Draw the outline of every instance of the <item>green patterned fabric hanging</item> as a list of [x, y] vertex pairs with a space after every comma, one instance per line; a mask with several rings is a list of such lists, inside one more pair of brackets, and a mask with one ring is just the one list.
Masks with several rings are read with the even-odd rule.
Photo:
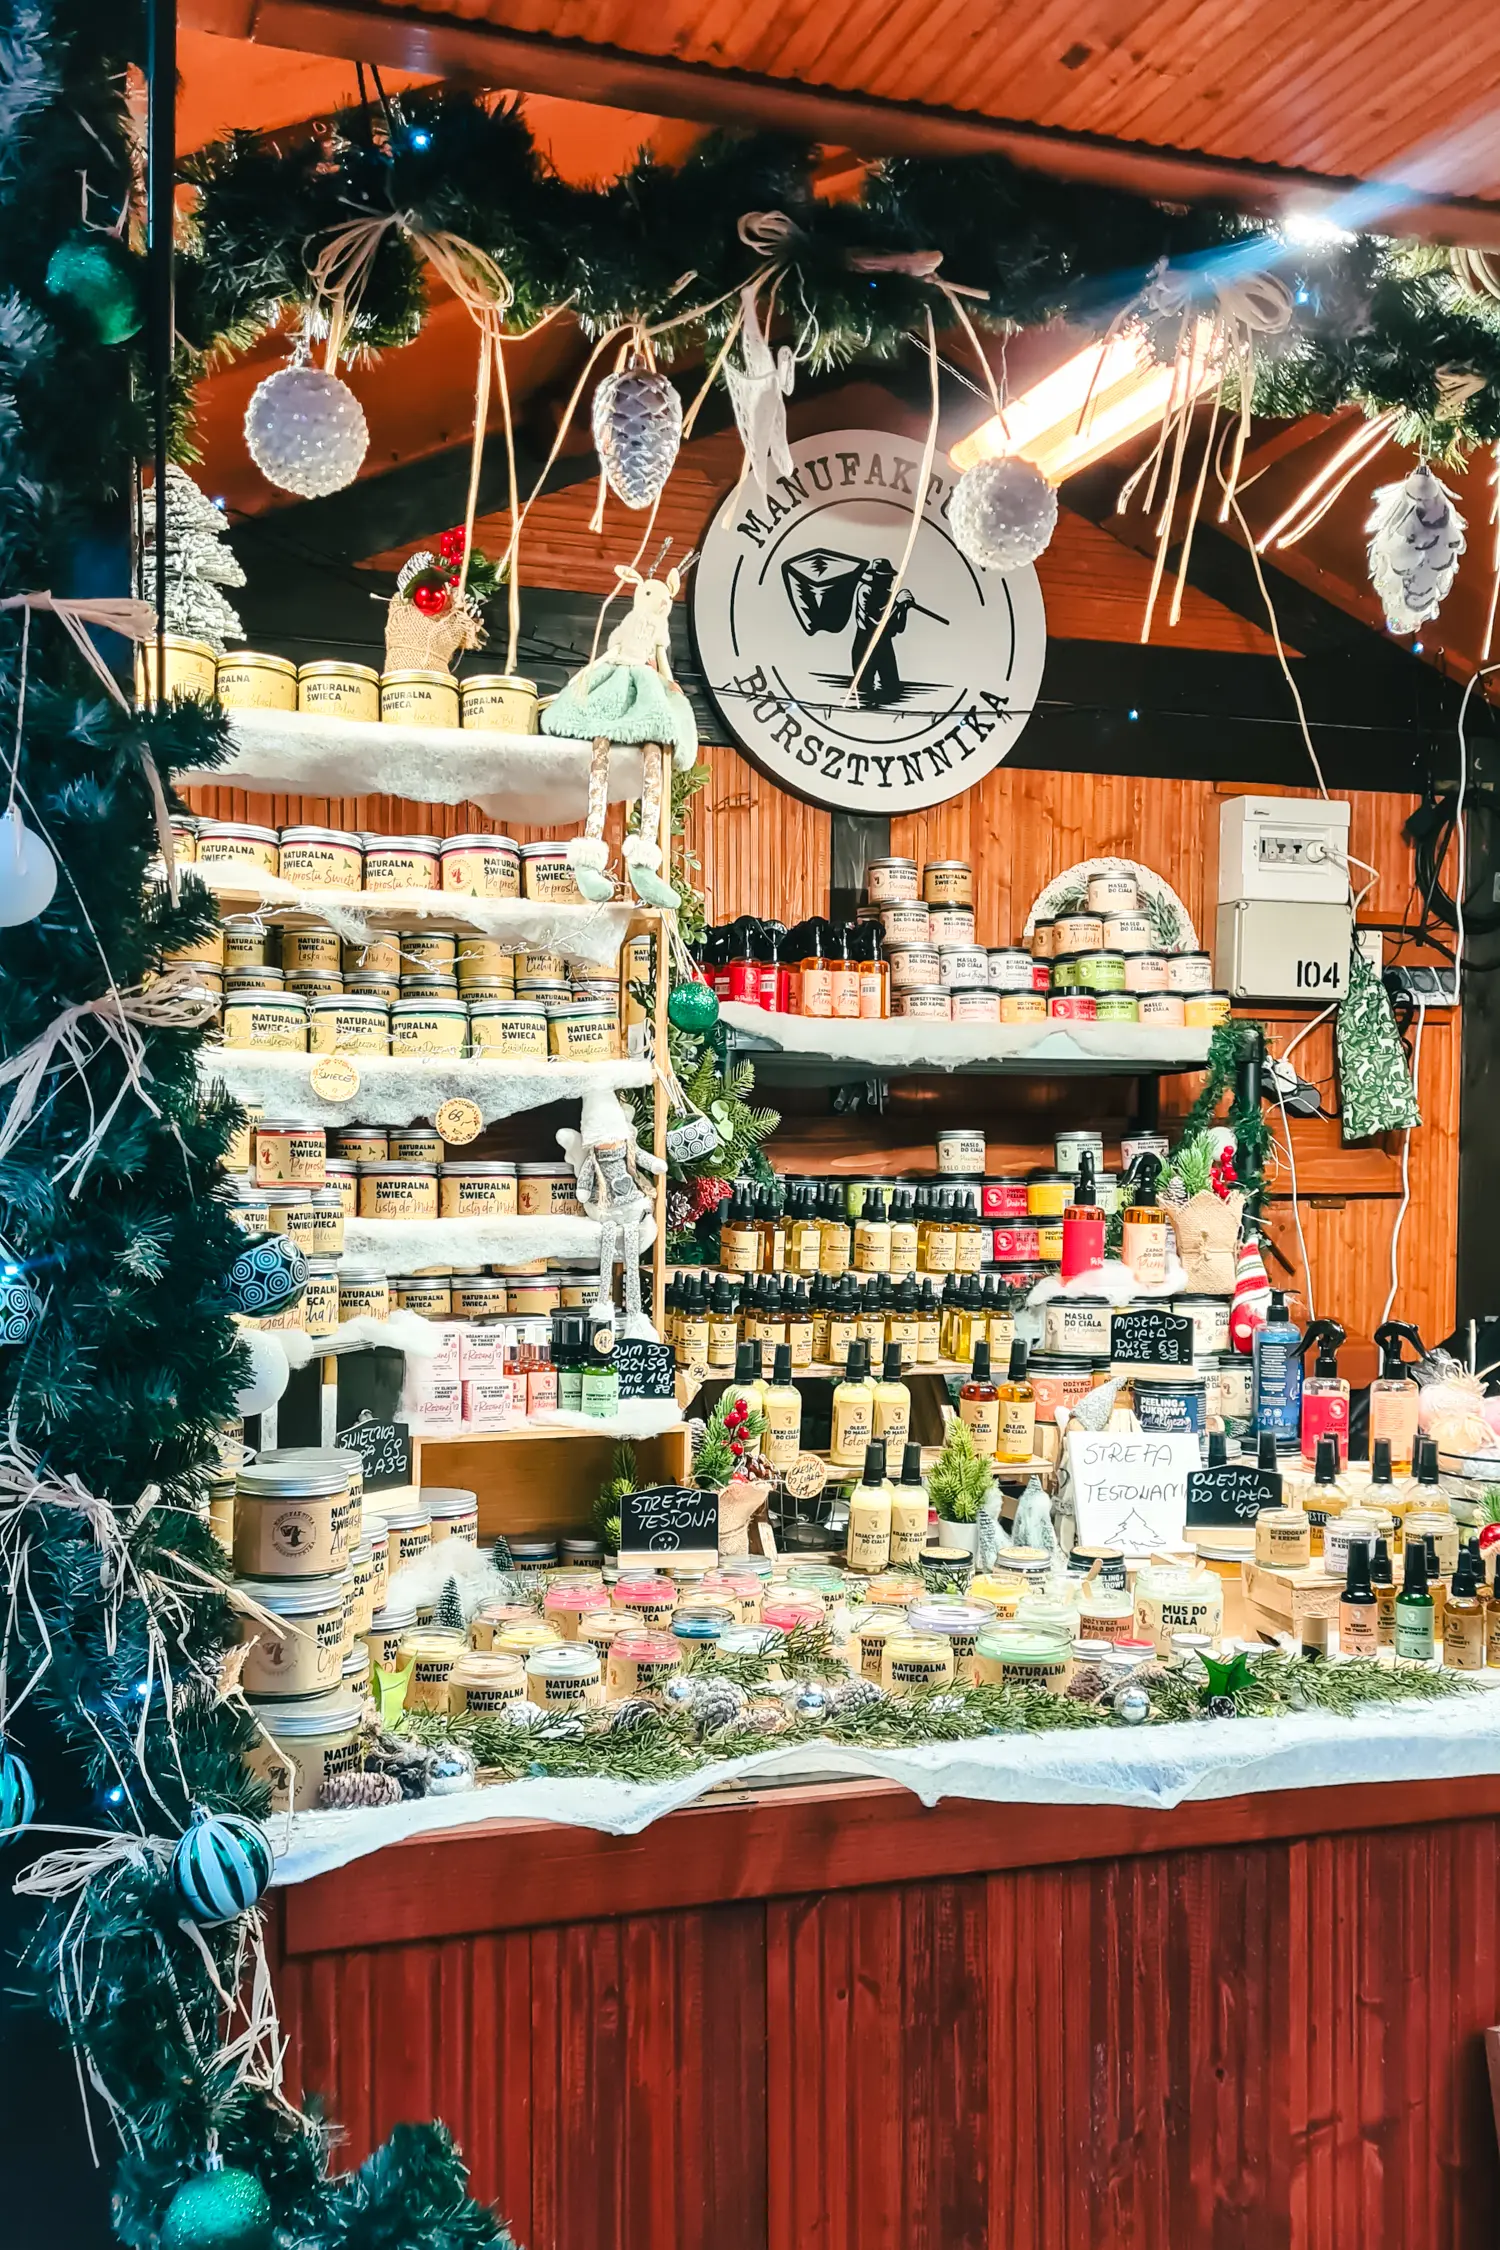
[[1362, 953], [1356, 948], [1351, 955], [1348, 990], [1336, 1016], [1337, 1055], [1342, 1101], [1342, 1131], [1345, 1142], [1421, 1125], [1421, 1115], [1387, 993]]

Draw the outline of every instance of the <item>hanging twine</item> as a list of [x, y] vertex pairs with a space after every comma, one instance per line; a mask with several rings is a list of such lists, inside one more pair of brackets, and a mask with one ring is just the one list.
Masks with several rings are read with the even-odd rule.
[[67, 1007], [23, 1049], [0, 1062], [0, 1089], [12, 1085], [15, 1089], [0, 1129], [0, 1162], [7, 1156], [34, 1117], [45, 1080], [55, 1070], [72, 1068], [88, 1090], [88, 1067], [98, 1049], [88, 1033], [97, 1032], [118, 1046], [125, 1062], [126, 1080], [102, 1117], [94, 1112], [90, 1093], [91, 1126], [84, 1143], [58, 1164], [52, 1176], [57, 1181], [74, 1171], [70, 1197], [77, 1197], [89, 1167], [127, 1092], [131, 1090], [154, 1117], [162, 1114], [148, 1087], [149, 1074], [142, 1032], [150, 1029], [196, 1029], [213, 1018], [215, 1002], [195, 981], [197, 972], [188, 964], [165, 971], [151, 986], [110, 990], [94, 999]]
[[[58, 597], [49, 591], [19, 593], [0, 600], [0, 611], [24, 611], [23, 652], [18, 700], [15, 753], [12, 765], [12, 802], [14, 798], [24, 720], [30, 619], [33, 612], [48, 612], [56, 616], [110, 697], [128, 714], [134, 708], [90, 636], [89, 625], [116, 632], [137, 646], [156, 635], [156, 616], [150, 604], [133, 597]], [[173, 904], [178, 902], [179, 885], [169, 811], [159, 771], [149, 749], [141, 742], [136, 747], [152, 798], [159, 845]]]

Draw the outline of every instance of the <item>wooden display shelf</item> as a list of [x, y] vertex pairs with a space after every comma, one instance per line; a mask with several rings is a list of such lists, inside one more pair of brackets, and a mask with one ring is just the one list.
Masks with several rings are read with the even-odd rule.
[[512, 1062], [481, 1056], [446, 1059], [423, 1056], [349, 1056], [360, 1076], [357, 1094], [345, 1101], [326, 1101], [314, 1090], [310, 1076], [321, 1055], [213, 1046], [202, 1050], [199, 1068], [203, 1082], [221, 1082], [238, 1101], [261, 1100], [268, 1116], [294, 1123], [337, 1127], [352, 1122], [399, 1127], [413, 1122], [413, 1084], [419, 1080], [443, 1099], [464, 1098], [476, 1103], [486, 1124], [503, 1120], [535, 1104], [514, 1100], [518, 1086], [540, 1084], [543, 1102], [580, 1099], [594, 1087], [618, 1090], [651, 1086], [654, 1066], [648, 1057], [627, 1057], [590, 1062], [570, 1062], [553, 1056]]
[[690, 1436], [684, 1424], [655, 1437], [622, 1439], [621, 1434], [558, 1429], [412, 1436], [413, 1478], [418, 1485], [462, 1487], [478, 1493], [480, 1538], [577, 1535], [594, 1530], [593, 1504], [598, 1491], [611, 1473], [617, 1446], [630, 1442], [644, 1483], [685, 1482], [691, 1467]]
[[916, 1024], [907, 1019], [833, 1021], [767, 1012], [740, 1002], [726, 1002], [719, 1009], [726, 1036], [726, 1060], [752, 1062], [758, 1081], [832, 1085], [868, 1078], [958, 1074], [1040, 1077], [1127, 1075], [1152, 1077], [1204, 1069], [1211, 1035], [1208, 1030], [1054, 1021], [1039, 1025], [982, 1025]]
[[576, 948], [561, 945], [566, 957], [586, 961], [602, 960], [604, 955], [586, 951], [588, 944], [605, 944], [611, 957], [619, 949], [627, 923], [661, 924], [664, 912], [628, 897], [597, 903], [553, 903], [527, 898], [466, 900], [461, 894], [438, 891], [389, 891], [324, 890], [284, 884], [278, 876], [256, 880], [217, 876], [212, 869], [191, 866], [213, 893], [224, 915], [254, 914], [289, 927], [322, 924], [335, 914], [354, 915], [370, 930], [399, 932], [418, 922], [425, 933], [487, 936], [520, 949], [549, 930], [577, 931]]

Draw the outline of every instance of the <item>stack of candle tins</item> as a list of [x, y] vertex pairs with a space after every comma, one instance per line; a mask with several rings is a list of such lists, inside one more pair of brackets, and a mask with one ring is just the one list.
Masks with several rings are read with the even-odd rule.
[[[520, 734], [538, 733], [540, 707], [536, 682], [517, 675], [485, 673], [458, 680], [445, 670], [410, 669], [379, 672], [368, 666], [333, 659], [298, 665], [266, 651], [234, 650], [217, 657], [211, 645], [181, 635], [165, 635], [163, 670], [167, 695], [192, 695], [231, 711], [301, 713], [305, 716], [374, 722], [421, 728], [464, 728]], [[138, 679], [144, 701], [157, 666], [154, 643], [138, 660]]]
[[1027, 943], [989, 948], [977, 942], [971, 870], [966, 862], [884, 858], [866, 864], [864, 900], [847, 926], [816, 917], [792, 926], [747, 916], [706, 933], [700, 951], [700, 965], [719, 998], [779, 1012], [835, 1019], [898, 1017], [953, 1023], [1039, 1023], [1052, 1019], [1200, 1028], [1211, 1027], [1229, 1014], [1228, 995], [1211, 991], [1211, 959], [1199, 951], [1165, 951], [1129, 873], [1095, 874], [1077, 911], [1037, 921]]

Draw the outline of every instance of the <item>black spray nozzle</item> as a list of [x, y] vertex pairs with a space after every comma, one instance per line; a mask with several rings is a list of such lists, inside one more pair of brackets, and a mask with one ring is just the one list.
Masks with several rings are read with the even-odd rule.
[[1418, 1331], [1410, 1324], [1398, 1322], [1383, 1322], [1374, 1330], [1374, 1342], [1381, 1355], [1381, 1374], [1384, 1379], [1399, 1379], [1407, 1372], [1402, 1356], [1402, 1342], [1410, 1342], [1416, 1357], [1421, 1358], [1426, 1350]]
[[1302, 1336], [1298, 1349], [1299, 1357], [1305, 1360], [1309, 1350], [1315, 1343], [1318, 1351], [1313, 1373], [1318, 1377], [1336, 1378], [1338, 1374], [1337, 1353], [1346, 1340], [1346, 1330], [1334, 1320], [1318, 1319], [1309, 1323]]

